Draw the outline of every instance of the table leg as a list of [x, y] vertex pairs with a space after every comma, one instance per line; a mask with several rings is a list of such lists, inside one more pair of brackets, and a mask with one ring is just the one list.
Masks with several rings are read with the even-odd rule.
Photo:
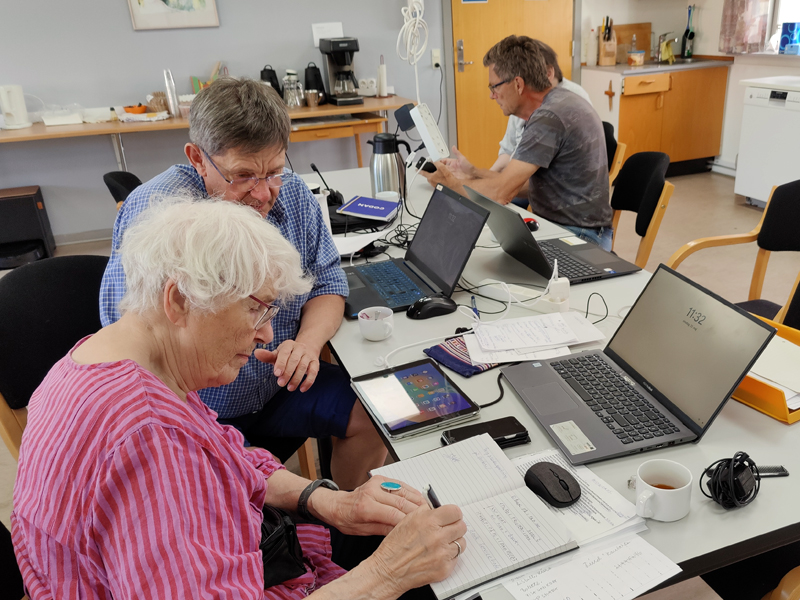
[[361, 168], [363, 167], [362, 152], [360, 142], [360, 134], [355, 132], [354, 136], [356, 147], [358, 167]]
[[120, 133], [113, 133], [115, 134], [110, 134], [119, 170], [122, 171], [127, 171], [127, 167], [121, 135]]

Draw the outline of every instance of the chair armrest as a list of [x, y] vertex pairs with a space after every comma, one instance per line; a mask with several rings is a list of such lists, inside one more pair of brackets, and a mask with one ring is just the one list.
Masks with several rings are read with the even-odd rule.
[[800, 567], [796, 567], [788, 572], [781, 580], [777, 587], [771, 592], [765, 595], [762, 600], [795, 600], [800, 597]]
[[674, 253], [666, 263], [666, 266], [675, 269], [690, 255], [700, 250], [713, 247], [727, 246], [755, 242], [758, 236], [758, 230], [754, 230], [748, 233], [718, 236], [697, 239], [687, 243]]

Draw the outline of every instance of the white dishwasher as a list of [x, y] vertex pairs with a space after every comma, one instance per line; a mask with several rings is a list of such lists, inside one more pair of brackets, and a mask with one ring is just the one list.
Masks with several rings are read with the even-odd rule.
[[761, 207], [765, 206], [773, 186], [800, 179], [800, 158], [797, 153], [800, 146], [800, 77], [788, 76], [778, 76], [765, 78], [742, 80], [739, 85], [746, 86], [743, 111], [739, 152], [737, 162], [735, 182], [735, 192], [748, 198], [751, 203]]

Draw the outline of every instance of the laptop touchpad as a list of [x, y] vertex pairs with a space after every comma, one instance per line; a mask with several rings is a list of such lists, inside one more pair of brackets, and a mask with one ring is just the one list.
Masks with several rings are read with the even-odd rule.
[[349, 288], [351, 291], [365, 287], [364, 282], [356, 275], [352, 273], [347, 273], [347, 280]]
[[615, 258], [607, 252], [599, 248], [594, 247], [585, 249], [575, 250], [575, 255], [581, 259], [595, 266], [602, 266], [602, 265], [616, 262]]
[[524, 388], [522, 392], [530, 407], [543, 416], [554, 414], [567, 410], [575, 409], [578, 406], [569, 394], [556, 382], [553, 382], [533, 387]]

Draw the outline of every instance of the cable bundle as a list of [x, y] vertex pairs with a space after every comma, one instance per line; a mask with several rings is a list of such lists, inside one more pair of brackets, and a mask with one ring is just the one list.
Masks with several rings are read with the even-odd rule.
[[[727, 509], [742, 507], [752, 502], [757, 495], [760, 488], [760, 478], [757, 466], [746, 452], [738, 452], [730, 459], [720, 459], [705, 469], [700, 479], [700, 489], [703, 494]], [[703, 477], [709, 478], [706, 484], [710, 494], [703, 487]]]
[[417, 98], [417, 102], [421, 105], [417, 67], [418, 60], [423, 57], [427, 47], [428, 35], [428, 27], [423, 18], [424, 10], [424, 0], [408, 0], [408, 6], [400, 9], [404, 19], [404, 24], [400, 31], [397, 39], [396, 50], [399, 57], [403, 60], [414, 66]]

